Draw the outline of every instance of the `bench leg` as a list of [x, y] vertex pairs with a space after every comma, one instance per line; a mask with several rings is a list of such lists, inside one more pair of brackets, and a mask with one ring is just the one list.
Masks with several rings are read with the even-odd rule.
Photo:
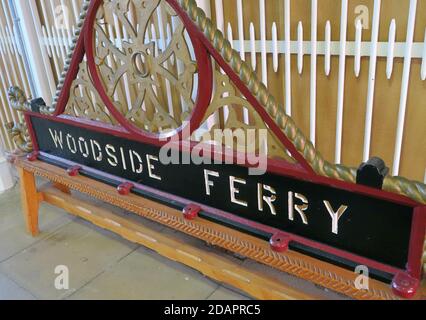
[[19, 173], [20, 177], [21, 191], [22, 207], [24, 215], [26, 222], [27, 231], [33, 236], [37, 236], [39, 232], [38, 221], [39, 206], [40, 200], [39, 195], [37, 191], [35, 179], [34, 174], [31, 173], [22, 168], [18, 168]]

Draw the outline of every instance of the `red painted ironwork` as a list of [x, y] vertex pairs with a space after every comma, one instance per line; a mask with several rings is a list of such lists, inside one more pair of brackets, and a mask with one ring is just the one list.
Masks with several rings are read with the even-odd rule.
[[409, 250], [407, 267], [407, 271], [409, 275], [415, 278], [420, 279], [422, 270], [422, 264], [423, 246], [425, 237], [426, 229], [426, 206], [417, 206], [414, 210], [412, 225], [411, 236]]
[[31, 153], [27, 155], [27, 160], [31, 162], [33, 162], [37, 160], [40, 154], [38, 151], [35, 151], [31, 152]]

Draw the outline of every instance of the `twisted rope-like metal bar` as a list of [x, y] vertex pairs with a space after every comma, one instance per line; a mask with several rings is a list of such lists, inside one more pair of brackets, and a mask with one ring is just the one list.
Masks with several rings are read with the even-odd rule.
[[[300, 130], [292, 119], [283, 112], [284, 108], [276, 102], [275, 98], [271, 95], [266, 87], [259, 79], [257, 75], [247, 63], [242, 60], [239, 53], [233, 49], [229, 41], [225, 38], [221, 31], [217, 29], [209, 18], [207, 18], [203, 10], [197, 6], [195, 0], [179, 0], [180, 6], [200, 29], [207, 38], [239, 77], [244, 84], [248, 87], [253, 95], [283, 131], [287, 137], [295, 146], [299, 153], [303, 155], [306, 160], [317, 174], [328, 177], [350, 182], [355, 183], [356, 179], [356, 169], [330, 163], [324, 159], [322, 155], [317, 151], [313, 145]], [[419, 182], [411, 181], [407, 179], [399, 177], [386, 177], [384, 183], [384, 190], [404, 195], [422, 204], [426, 204], [426, 185]]]
[[55, 111], [57, 106], [57, 102], [61, 93], [67, 73], [70, 67], [71, 60], [74, 53], [74, 50], [78, 41], [85, 19], [87, 15], [90, 4], [90, 0], [84, 0], [82, 7], [82, 11], [80, 14], [76, 29], [75, 34], [72, 39], [72, 43], [69, 48], [69, 52], [64, 63], [64, 67], [58, 82], [57, 88], [55, 96], [53, 100], [52, 106], [41, 109], [41, 113], [47, 114], [51, 114]]

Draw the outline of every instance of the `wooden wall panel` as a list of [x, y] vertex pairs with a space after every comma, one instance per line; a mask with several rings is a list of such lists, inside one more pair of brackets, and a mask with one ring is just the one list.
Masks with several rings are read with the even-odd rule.
[[[373, 112], [370, 156], [378, 156], [384, 159], [387, 165], [392, 168], [394, 155], [404, 58], [394, 58], [392, 78], [388, 80], [386, 74], [387, 57], [378, 57], [375, 79], [375, 90]], [[351, 166], [357, 166], [362, 162], [370, 60], [369, 56], [362, 56], [359, 78], [354, 75], [354, 57], [349, 55], [346, 59], [343, 121], [342, 156], [342, 163]], [[413, 179], [424, 181], [426, 162], [425, 155], [426, 151], [424, 122], [426, 118], [426, 112], [417, 101], [425, 100], [425, 81], [421, 81], [420, 76], [421, 59], [413, 59], [409, 87], [400, 174]], [[324, 71], [324, 56], [320, 55], [317, 58], [317, 139], [316, 144], [318, 149], [328, 160], [333, 161], [335, 157], [336, 121], [338, 86], [339, 56], [331, 56], [331, 73], [327, 76]], [[302, 74], [297, 72], [297, 54], [291, 55], [292, 114], [294, 119], [307, 136], [309, 136], [310, 102], [310, 55], [305, 53]], [[390, 22], [395, 18], [396, 26], [396, 42], [405, 42], [406, 38], [410, 0], [381, 0], [378, 42], [388, 42]], [[318, 0], [318, 24], [317, 41], [325, 41], [325, 25], [328, 20], [331, 24], [331, 41], [340, 41], [341, 0]], [[291, 0], [291, 41], [297, 41], [297, 27], [300, 20], [303, 25], [303, 41], [311, 41], [311, 0]], [[355, 9], [361, 5], [369, 9], [369, 27], [362, 32], [362, 41], [367, 42], [371, 41], [374, 5], [375, 0], [348, 0], [347, 41], [355, 41], [355, 21], [358, 15]], [[285, 65], [284, 54], [280, 54], [278, 72], [274, 72], [272, 65], [272, 54], [268, 53], [268, 88], [283, 105], [285, 101]], [[273, 22], [277, 24], [279, 42], [284, 40], [284, 0], [267, 0], [266, 5], [266, 19], [267, 41], [272, 39], [271, 29]], [[259, 0], [243, 0], [245, 40], [249, 40], [249, 26], [252, 21], [256, 31], [256, 38], [260, 40], [259, 11]], [[425, 37], [426, 19], [426, 0], [418, 0], [414, 42], [423, 42]], [[236, 14], [237, 0], [224, 1], [225, 33], [228, 23], [232, 25], [234, 41], [238, 40], [238, 18]], [[261, 76], [261, 55], [257, 53], [257, 73]], [[245, 56], [250, 59], [248, 52]]]

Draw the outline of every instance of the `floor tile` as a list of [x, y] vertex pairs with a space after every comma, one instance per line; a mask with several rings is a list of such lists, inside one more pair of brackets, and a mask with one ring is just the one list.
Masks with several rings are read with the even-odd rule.
[[71, 296], [71, 299], [146, 299], [150, 300], [157, 299], [176, 299], [193, 300], [206, 299], [217, 289], [218, 285], [201, 274], [178, 263], [169, 260], [160, 256], [154, 252], [144, 248], [140, 248], [132, 253]]
[[208, 300], [249, 300], [250, 298], [244, 295], [233, 290], [228, 289], [222, 286], [221, 286], [210, 296], [209, 296]]
[[39, 236], [35, 237], [30, 236], [26, 231], [24, 217], [22, 213], [19, 186], [14, 186], [16, 187], [0, 195], [0, 262], [8, 258], [46, 237], [60, 227], [72, 221], [73, 217], [64, 211], [46, 204], [41, 204], [39, 212], [39, 216], [40, 232]]
[[34, 300], [35, 298], [29, 292], [22, 288], [10, 279], [8, 278], [4, 275], [0, 273], [0, 300]]
[[[102, 230], [80, 219], [76, 219], [53, 234], [4, 262], [0, 266], [0, 271], [6, 274], [21, 286], [29, 291], [38, 298], [47, 299], [59, 299], [64, 298], [74, 292], [109, 267], [134, 250], [137, 246], [107, 231]], [[55, 267], [63, 265], [69, 269], [69, 290], [56, 290], [55, 285], [55, 280], [58, 276], [55, 272]]]

